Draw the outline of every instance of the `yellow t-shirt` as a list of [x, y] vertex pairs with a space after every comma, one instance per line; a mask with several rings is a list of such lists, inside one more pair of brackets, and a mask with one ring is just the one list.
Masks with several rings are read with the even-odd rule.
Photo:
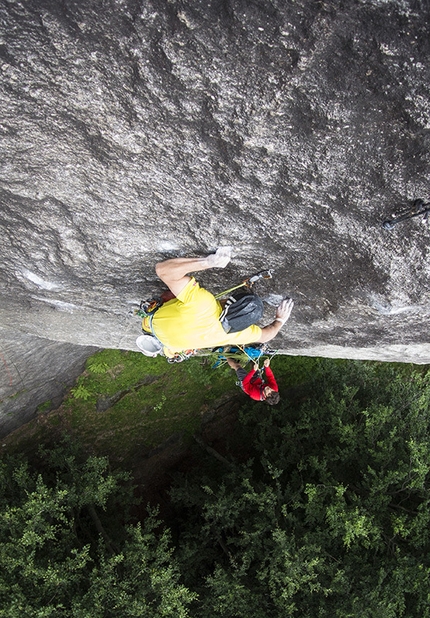
[[[207, 348], [226, 345], [243, 344], [257, 342], [261, 335], [261, 328], [256, 325], [252, 325], [246, 329], [236, 333], [226, 334], [219, 319], [222, 309], [220, 304], [211, 293], [199, 286], [195, 279], [193, 277], [176, 298], [165, 303], [154, 314], [152, 324], [153, 332], [165, 347], [164, 351], [167, 356], [171, 356], [175, 353], [190, 349]], [[147, 330], [146, 318], [143, 323], [143, 327]]]

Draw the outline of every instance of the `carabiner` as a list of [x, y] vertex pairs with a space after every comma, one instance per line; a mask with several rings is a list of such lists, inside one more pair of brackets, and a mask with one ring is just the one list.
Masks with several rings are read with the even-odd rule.
[[251, 277], [246, 282], [252, 285], [257, 281], [262, 278], [267, 279], [271, 279], [272, 277], [273, 269], [267, 269], [269, 270], [262, 271]]

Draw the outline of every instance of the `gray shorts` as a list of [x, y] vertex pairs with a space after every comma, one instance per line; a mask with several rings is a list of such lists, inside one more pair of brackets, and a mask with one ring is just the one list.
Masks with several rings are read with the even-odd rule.
[[236, 372], [237, 378], [241, 383], [249, 372], [243, 368], [239, 368], [235, 370]]

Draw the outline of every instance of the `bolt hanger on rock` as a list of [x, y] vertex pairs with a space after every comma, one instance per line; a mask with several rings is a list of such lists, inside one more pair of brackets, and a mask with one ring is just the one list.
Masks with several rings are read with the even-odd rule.
[[421, 199], [416, 199], [413, 203], [412, 207], [409, 211], [391, 219], [392, 220], [385, 220], [382, 224], [384, 229], [390, 230], [397, 224], [403, 221], [422, 215], [424, 221], [427, 220], [430, 210], [430, 203], [426, 203]]

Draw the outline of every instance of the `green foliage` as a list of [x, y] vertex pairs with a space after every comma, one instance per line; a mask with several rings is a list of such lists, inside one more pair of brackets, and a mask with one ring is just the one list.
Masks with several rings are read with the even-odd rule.
[[307, 378], [306, 395], [290, 401], [285, 395], [280, 405], [269, 409], [261, 404], [251, 405], [242, 411], [242, 420], [250, 441], [248, 462], [222, 469], [213, 463], [177, 481], [172, 493], [181, 527], [180, 559], [189, 565], [186, 583], [200, 592], [202, 602], [196, 615], [253, 618], [294, 616], [308, 618], [356, 617], [407, 618], [430, 617], [430, 380], [427, 371], [385, 364], [318, 360]]
[[109, 369], [109, 364], [103, 360], [96, 354], [88, 359], [87, 364], [87, 368], [90, 373], [97, 374], [106, 374]]
[[[110, 447], [123, 457], [127, 444], [163, 425], [167, 434], [200, 418], [202, 406], [234, 384], [235, 376], [227, 366], [212, 372], [210, 357], [166, 367], [165, 361], [117, 351], [102, 351], [93, 358], [77, 385], [91, 394], [87, 399], [72, 397], [68, 403], [75, 433], [87, 431], [92, 455], [83, 458], [72, 442], [60, 449], [42, 450], [33, 469], [23, 460], [0, 460], [0, 618], [47, 617], [173, 616], [250, 618], [430, 618], [430, 375], [426, 367], [283, 357], [274, 359], [272, 365], [281, 388], [282, 402], [274, 408], [249, 401], [240, 413], [241, 425], [234, 437], [238, 458], [209, 455], [184, 476], [178, 478], [171, 492], [175, 549], [168, 528], [163, 528], [152, 511], [134, 526], [127, 515], [133, 507], [132, 489], [125, 475], [112, 472], [107, 458], [95, 456], [92, 449], [100, 449], [104, 430], [111, 436]], [[98, 396], [113, 396], [120, 391], [122, 397], [106, 412], [94, 411]], [[157, 429], [156, 438], [163, 439], [166, 434]]]
[[45, 415], [43, 425], [38, 418], [7, 438], [9, 452], [34, 452], [34, 444], [41, 440], [46, 441], [48, 429], [56, 436], [65, 433], [74, 435], [92, 452], [103, 455], [107, 454], [112, 462], [131, 468], [136, 464], [137, 454], [144, 448], [153, 448], [179, 430], [189, 442], [201, 423], [201, 412], [226, 393], [241, 395], [235, 385], [235, 375], [228, 367], [212, 371], [210, 362], [200, 358], [194, 358], [182, 363], [169, 364], [164, 357], [149, 358], [138, 352], [115, 350], [101, 350], [88, 359], [85, 371], [79, 378], [60, 408]]
[[74, 398], [79, 399], [83, 399], [81, 400], [88, 401], [91, 397], [91, 393], [82, 383], [78, 382], [77, 386], [72, 388], [71, 392]]
[[41, 451], [38, 472], [22, 459], [4, 459], [0, 463], [0, 618], [39, 618], [63, 616], [78, 618], [142, 617], [147, 618], [188, 617], [188, 607], [195, 597], [180, 581], [180, 575], [173, 554], [169, 532], [160, 530], [156, 512], [150, 512], [143, 524], [123, 526], [127, 513], [125, 506], [133, 505], [132, 488], [125, 483], [128, 475], [110, 472], [107, 458], [82, 458], [72, 442], [58, 449]]
[[154, 407], [154, 411], [158, 412], [159, 411], [162, 409], [167, 399], [164, 393], [162, 393], [160, 400]]
[[172, 554], [170, 533], [166, 531], [157, 535], [154, 531], [159, 524], [153, 512], [144, 522], [143, 528], [139, 525], [127, 527], [127, 538], [121, 552], [111, 556], [102, 551], [99, 556], [98, 564], [90, 571], [87, 592], [79, 599], [73, 599], [73, 616], [99, 618], [122, 616], [126, 617], [159, 618], [185, 618], [189, 615], [188, 606], [197, 596], [180, 583], [180, 574]]
[[50, 400], [48, 400], [38, 405], [37, 409], [37, 413], [43, 413], [51, 409], [52, 407], [52, 401]]
[[[70, 425], [65, 429], [73, 432], [99, 453], [108, 453], [113, 460], [120, 458], [130, 466], [134, 463], [136, 452], [142, 448], [142, 441], [148, 447], [154, 447], [176, 431], [185, 429], [192, 435], [201, 422], [200, 408], [221, 396], [230, 389], [235, 390], [233, 372], [214, 371], [200, 359], [191, 359], [183, 363], [168, 364], [165, 358], [148, 358], [140, 353], [126, 352], [118, 350], [104, 350], [98, 352], [87, 361], [86, 371], [79, 379], [64, 407], [70, 410]], [[111, 398], [115, 401], [101, 413], [97, 406], [98, 401]]]

